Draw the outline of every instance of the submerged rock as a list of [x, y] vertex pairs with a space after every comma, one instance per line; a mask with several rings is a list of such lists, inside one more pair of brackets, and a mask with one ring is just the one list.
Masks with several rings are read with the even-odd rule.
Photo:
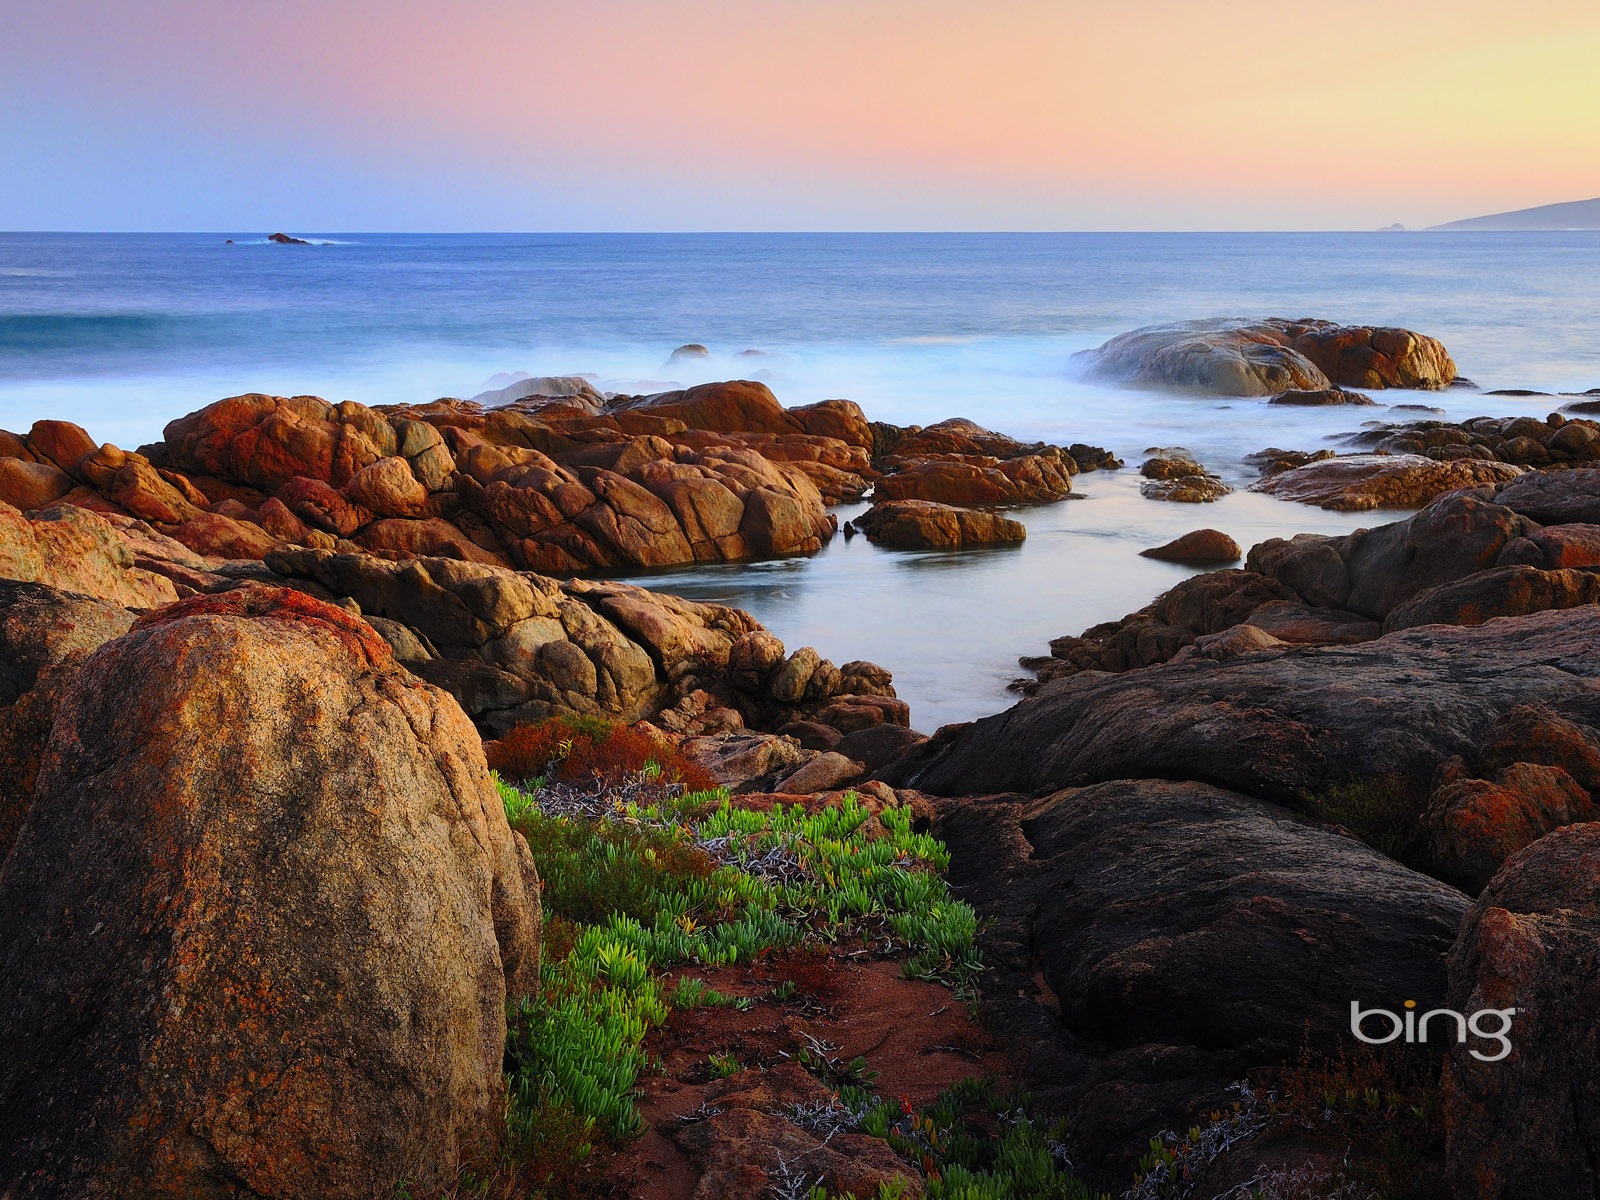
[[249, 588], [166, 607], [94, 653], [60, 702], [39, 771], [36, 797], [0, 881], [0, 1179], [0, 1190], [20, 1198], [78, 1194], [210, 1197], [361, 1197], [452, 1185], [460, 1165], [495, 1153], [502, 1125], [505, 1004], [538, 987], [539, 887], [526, 844], [509, 830], [475, 732], [453, 701], [401, 670], [369, 626], [338, 609], [287, 590]]

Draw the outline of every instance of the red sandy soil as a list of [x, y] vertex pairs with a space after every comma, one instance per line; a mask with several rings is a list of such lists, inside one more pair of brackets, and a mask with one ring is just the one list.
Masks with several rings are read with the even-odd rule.
[[[702, 1108], [710, 1088], [724, 1083], [711, 1074], [707, 1056], [732, 1054], [745, 1069], [736, 1079], [753, 1078], [794, 1059], [808, 1044], [807, 1035], [827, 1044], [829, 1056], [844, 1064], [861, 1055], [878, 1075], [871, 1085], [884, 1099], [904, 1099], [918, 1107], [932, 1102], [941, 1091], [964, 1078], [989, 1074], [1008, 1078], [1011, 1063], [947, 987], [900, 977], [900, 963], [861, 957], [797, 953], [743, 967], [682, 971], [727, 995], [759, 998], [748, 1012], [717, 1006], [675, 1011], [666, 1025], [652, 1032], [646, 1046], [660, 1060], [662, 1072], [643, 1079], [639, 1108], [650, 1129], [612, 1164], [607, 1180], [619, 1193], [644, 1200], [688, 1200], [701, 1177], [702, 1167], [672, 1140], [684, 1116]], [[762, 998], [787, 979], [798, 989], [794, 998], [782, 1003]]]

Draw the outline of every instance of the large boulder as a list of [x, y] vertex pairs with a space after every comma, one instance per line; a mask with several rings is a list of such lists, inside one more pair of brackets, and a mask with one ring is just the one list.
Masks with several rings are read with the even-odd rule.
[[1339, 325], [1330, 321], [1217, 318], [1146, 327], [1114, 337], [1097, 348], [1074, 356], [1090, 376], [1137, 385], [1160, 385], [1227, 395], [1270, 396], [1292, 390], [1324, 390], [1335, 384], [1374, 390], [1392, 387], [1438, 389], [1456, 379], [1455, 364], [1438, 340], [1403, 329]]
[[57, 710], [31, 809], [0, 879], [0, 1192], [13, 1196], [360, 1197], [448, 1187], [463, 1164], [494, 1154], [502, 1122], [505, 1004], [536, 988], [539, 953], [538, 885], [526, 844], [510, 831], [473, 727], [450, 699], [405, 673], [366, 623], [284, 588], [249, 588], [182, 602], [153, 614], [90, 657]]
[[119, 606], [32, 583], [0, 580], [0, 864], [9, 852], [32, 801], [40, 759], [62, 695], [86, 655], [129, 629], [135, 616]]
[[1124, 674], [1078, 676], [1045, 684], [1036, 695], [999, 714], [954, 729], [892, 764], [885, 781], [943, 795], [966, 795], [1002, 789], [1030, 792], [1124, 778], [1166, 777], [1195, 779], [1290, 805], [1345, 781], [1390, 775], [1423, 795], [1438, 764], [1456, 755], [1474, 757], [1502, 714], [1521, 704], [1540, 703], [1569, 718], [1593, 725], [1600, 707], [1600, 608], [1587, 607], [1493, 620], [1475, 627], [1426, 626], [1347, 646], [1303, 648], [1221, 662], [1171, 662]]
[[1449, 1008], [1479, 1022], [1471, 1033], [1505, 1034], [1505, 1038], [1474, 1036], [1451, 1044], [1444, 1077], [1448, 1171], [1454, 1195], [1465, 1200], [1588, 1200], [1600, 1192], [1600, 1030], [1594, 1015], [1600, 1011], [1600, 824], [1578, 824], [1550, 833], [1507, 861], [1469, 912], [1449, 961]]
[[1419, 455], [1358, 455], [1330, 458], [1271, 474], [1252, 485], [1252, 489], [1285, 500], [1305, 503], [1336, 511], [1364, 511], [1377, 508], [1418, 508], [1446, 492], [1516, 479], [1524, 470], [1511, 464], [1468, 458], [1443, 462]]
[[1349, 1003], [1444, 1002], [1446, 956], [1468, 901], [1454, 889], [1400, 867], [1347, 836], [1307, 824], [1280, 809], [1204, 784], [1139, 779], [1061, 792], [1036, 801], [983, 797], [944, 804], [936, 831], [952, 850], [951, 882], [986, 921], [984, 992], [995, 1028], [1007, 1031], [1038, 1101], [1069, 1119], [1068, 1139], [1083, 1166], [1117, 1176], [1162, 1128], [1188, 1128], [1201, 1113], [1223, 1107], [1229, 1083], [1293, 1059], [1305, 1048], [1326, 1053], [1349, 1043]]

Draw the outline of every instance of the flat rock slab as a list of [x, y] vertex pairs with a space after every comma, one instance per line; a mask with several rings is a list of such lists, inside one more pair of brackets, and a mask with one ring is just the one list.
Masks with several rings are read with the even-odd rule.
[[1054, 682], [1007, 711], [944, 733], [895, 762], [883, 775], [889, 783], [947, 796], [1051, 789], [1125, 778], [1189, 778], [1293, 804], [1305, 793], [1355, 778], [1394, 774], [1425, 785], [1437, 764], [1456, 754], [1471, 756], [1500, 715], [1518, 704], [1539, 702], [1584, 724], [1600, 724], [1600, 608], [1587, 607], [1497, 619], [1475, 627], [1424, 626], [1349, 646], [1305, 648], [1221, 663], [1168, 663], [1118, 675], [1085, 674]]

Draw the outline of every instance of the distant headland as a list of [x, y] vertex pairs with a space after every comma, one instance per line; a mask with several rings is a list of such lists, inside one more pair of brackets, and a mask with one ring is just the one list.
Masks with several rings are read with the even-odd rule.
[[1429, 228], [1437, 230], [1538, 231], [1600, 230], [1600, 197], [1586, 200], [1551, 204], [1454, 221]]

